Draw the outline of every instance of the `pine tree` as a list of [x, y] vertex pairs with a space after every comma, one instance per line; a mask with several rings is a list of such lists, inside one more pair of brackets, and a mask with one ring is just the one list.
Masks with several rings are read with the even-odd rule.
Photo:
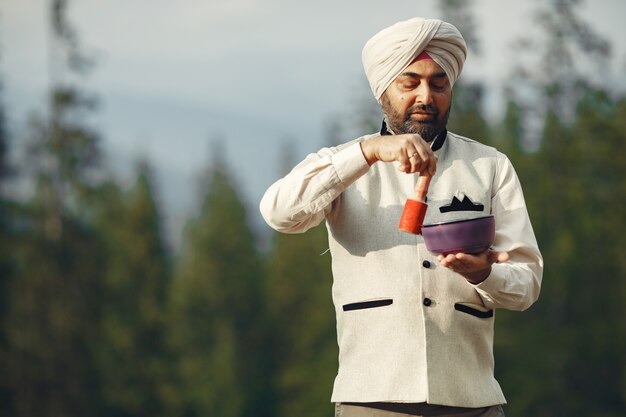
[[[301, 234], [273, 233], [271, 249], [267, 256], [267, 276], [265, 295], [267, 305], [269, 346], [268, 353], [271, 359], [271, 385], [275, 404], [274, 417], [298, 415], [319, 416], [333, 414], [330, 399], [334, 377], [337, 371], [338, 348], [336, 338], [334, 307], [331, 298], [332, 279], [327, 232], [323, 224]], [[295, 165], [291, 148], [287, 145], [282, 148], [281, 163], [283, 175]], [[329, 142], [333, 141], [337, 130], [328, 130]]]
[[8, 291], [10, 287], [10, 282], [12, 278], [11, 263], [11, 233], [10, 229], [11, 219], [9, 207], [9, 202], [5, 194], [5, 185], [7, 181], [8, 167], [8, 136], [4, 103], [2, 99], [3, 97], [3, 85], [0, 80], [0, 403], [5, 405], [0, 412], [0, 416], [8, 416], [13, 413], [12, 406], [11, 384], [7, 366], [7, 356], [8, 342], [5, 330], [6, 310], [9, 299]]
[[38, 416], [83, 415], [89, 411], [93, 397], [94, 371], [92, 364], [90, 344], [97, 338], [92, 324], [95, 320], [95, 312], [98, 275], [93, 273], [97, 268], [99, 259], [93, 257], [99, 249], [94, 243], [95, 239], [88, 229], [64, 217], [60, 218], [64, 234], [57, 239], [42, 239], [42, 224], [38, 221], [43, 215], [40, 208], [35, 207], [30, 215], [36, 219], [23, 226], [28, 229], [14, 240], [14, 278], [11, 288], [11, 301], [8, 306], [6, 327], [9, 344], [7, 356], [15, 406], [15, 416]]
[[182, 411], [185, 416], [200, 416], [213, 415], [225, 417], [244, 416], [271, 416], [267, 408], [271, 404], [265, 391], [268, 387], [264, 337], [265, 320], [262, 287], [264, 275], [251, 231], [247, 224], [246, 211], [223, 166], [219, 164], [210, 171], [205, 189], [206, 193], [199, 215], [188, 223], [185, 229], [183, 245], [172, 296], [173, 322], [172, 340], [177, 348], [179, 385]]
[[[527, 49], [535, 55], [530, 59], [520, 50], [524, 60], [536, 66], [519, 70], [515, 85], [523, 87], [516, 103], [521, 112], [521, 125], [526, 126], [525, 149], [534, 148], [535, 154], [518, 156], [523, 162], [520, 176], [525, 186], [526, 200], [546, 266], [542, 293], [538, 303], [522, 315], [499, 313], [497, 334], [503, 337], [496, 354], [508, 367], [499, 371], [505, 391], [509, 393], [508, 411], [515, 415], [555, 415], [580, 416], [594, 414], [616, 416], [624, 414], [624, 366], [615, 366], [623, 361], [623, 330], [611, 323], [611, 317], [621, 316], [623, 311], [614, 278], [620, 271], [619, 262], [594, 262], [598, 258], [607, 259], [622, 244], [623, 216], [618, 219], [614, 202], [622, 188], [623, 165], [611, 150], [624, 136], [615, 125], [617, 119], [616, 104], [609, 99], [607, 93], [593, 87], [583, 62], [586, 58], [600, 68], [597, 73], [604, 73], [611, 48], [576, 14], [577, 0], [554, 0], [536, 15], [545, 37], [539, 44], [528, 40], [522, 44], [542, 47]], [[602, 300], [603, 308], [584, 300]], [[573, 54], [573, 50], [584, 50], [585, 54]]]
[[454, 86], [453, 100], [448, 125], [448, 130], [455, 133], [468, 137], [483, 143], [490, 144], [492, 139], [490, 136], [490, 132], [481, 107], [484, 101], [484, 87], [478, 82], [473, 82], [461, 80]]
[[154, 174], [146, 161], [139, 164], [137, 182], [128, 195], [124, 195], [112, 184], [102, 195], [107, 198], [99, 215], [98, 230], [103, 239], [104, 259], [101, 304], [99, 311], [99, 327], [101, 335], [97, 349], [97, 358], [103, 415], [136, 416], [166, 416], [172, 407], [172, 385], [170, 364], [173, 358], [167, 347], [167, 295], [170, 285], [170, 268], [166, 248], [161, 229], [161, 216], [154, 194]]
[[330, 253], [325, 253], [328, 246], [327, 232], [323, 224], [303, 234], [294, 235], [284, 234], [275, 234], [268, 267], [267, 300], [272, 331], [273, 385], [276, 395], [276, 417], [297, 415], [322, 416], [333, 414], [330, 399], [334, 377], [337, 371], [337, 360], [338, 352], [335, 329], [335, 315], [331, 297], [332, 279], [330, 265]]
[[[554, 398], [563, 398], [566, 392], [563, 378], [567, 360], [564, 349], [567, 345], [566, 335], [558, 330], [567, 324], [567, 293], [566, 288], [568, 276], [566, 261], [571, 250], [568, 244], [572, 242], [565, 235], [559, 244], [550, 233], [562, 229], [567, 219], [560, 211], [567, 195], [564, 182], [568, 174], [561, 173], [556, 165], [551, 168], [544, 164], [543, 154], [535, 154], [528, 158], [529, 162], [515, 167], [521, 174], [520, 179], [523, 183], [527, 206], [542, 253], [549, 266], [549, 274], [544, 281], [540, 298], [532, 308], [522, 313], [498, 310], [495, 351], [497, 376], [509, 400], [506, 410], [508, 414], [530, 413], [536, 415], [552, 415], [559, 412]], [[546, 124], [546, 135], [552, 138], [554, 142], [566, 140], [566, 129], [552, 116]], [[549, 224], [555, 220], [561, 222], [550, 229]], [[510, 125], [512, 132], [518, 131], [516, 125]], [[542, 375], [541, 381], [536, 380], [538, 373]]]
[[[448, 130], [455, 133], [468, 137], [483, 143], [490, 143], [490, 132], [483, 114], [484, 94], [485, 90], [482, 80], [474, 81], [462, 77], [455, 85], [453, 91], [451, 111], [448, 124]], [[443, 19], [455, 25], [463, 35], [470, 53], [480, 56], [482, 48], [477, 35], [475, 22], [471, 7], [471, 1], [465, 0], [440, 0], [438, 4], [441, 10]]]
[[[7, 340], [6, 360], [11, 386], [14, 416], [33, 416], [86, 415], [91, 413], [95, 392], [95, 371], [92, 359], [92, 344], [96, 338], [95, 322], [99, 279], [100, 249], [80, 203], [93, 187], [99, 159], [98, 135], [83, 122], [83, 115], [92, 110], [92, 102], [76, 85], [56, 84], [51, 93], [47, 117], [34, 117], [30, 123], [30, 159], [23, 165], [28, 167], [35, 187], [34, 195], [19, 211], [19, 217], [13, 220], [17, 231], [12, 237], [12, 278], [8, 291], [10, 295], [6, 307], [5, 325]], [[66, 36], [70, 31], [65, 18], [67, 4], [61, 0], [51, 3], [54, 38], [76, 58], [81, 55], [77, 43]]]
[[[576, 198], [572, 203], [571, 228], [576, 231], [575, 254], [589, 254], [592, 259], [612, 252], [615, 260], [619, 259], [626, 248], [622, 234], [624, 223], [624, 209], [616, 201], [623, 197], [624, 161], [613, 152], [626, 138], [626, 134], [616, 126], [617, 106], [605, 91], [589, 89], [582, 97], [577, 107], [570, 146], [577, 157], [576, 168], [572, 173], [577, 183]], [[616, 365], [622, 361], [623, 354], [620, 327], [606, 317], [620, 317], [623, 313], [620, 285], [616, 278], [624, 273], [619, 262], [591, 262], [585, 257], [573, 255], [570, 262], [576, 270], [571, 283], [571, 295], [585, 293], [590, 299], [603, 300], [605, 306], [599, 311], [589, 304], [576, 302], [572, 296], [569, 310], [575, 334], [571, 341], [571, 361], [567, 375], [570, 396], [577, 399], [572, 402], [573, 408], [582, 415], [600, 411], [604, 415], [616, 416], [624, 413], [626, 406], [623, 396], [624, 368]], [[606, 385], [601, 386], [586, 376], [592, 373], [602, 379]]]
[[[617, 207], [610, 219], [605, 224], [603, 231], [610, 226], [609, 221], [613, 227], [613, 235], [616, 239], [611, 255], [619, 268], [618, 277], [626, 276], [626, 259], [623, 255], [626, 245], [626, 236], [619, 231], [626, 230], [626, 213], [623, 205], [615, 202], [622, 201], [626, 196], [626, 183], [618, 179], [626, 177], [626, 156], [620, 152], [611, 152], [615, 149], [609, 146], [611, 156], [606, 159], [613, 162], [615, 180], [620, 182], [615, 188], [615, 192], [608, 192], [612, 201], [612, 205]], [[626, 130], [626, 98], [622, 97], [615, 103], [615, 114], [612, 120], [613, 131], [623, 134]], [[621, 353], [617, 367], [621, 368], [621, 380], [619, 384], [620, 400], [623, 410], [626, 410], [626, 357]], [[626, 351], [626, 322], [621, 319], [618, 323], [618, 328], [615, 346], [620, 353]], [[620, 284], [616, 286], [616, 296], [622, 300], [626, 299], [626, 280], [620, 280]], [[621, 302], [618, 317], [624, 317], [626, 313], [626, 305]], [[620, 144], [624, 141], [623, 135]]]

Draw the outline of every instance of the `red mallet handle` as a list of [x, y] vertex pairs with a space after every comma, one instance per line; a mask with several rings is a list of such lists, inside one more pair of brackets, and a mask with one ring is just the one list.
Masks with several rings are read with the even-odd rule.
[[415, 191], [416, 199], [407, 199], [399, 224], [399, 229], [406, 232], [414, 234], [420, 234], [421, 230], [428, 206], [424, 201], [427, 193], [431, 178], [430, 176], [420, 176], [417, 182]]

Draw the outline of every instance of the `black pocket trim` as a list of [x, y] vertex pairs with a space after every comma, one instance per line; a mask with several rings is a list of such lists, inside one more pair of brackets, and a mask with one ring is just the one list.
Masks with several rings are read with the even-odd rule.
[[468, 306], [463, 304], [454, 303], [455, 310], [463, 312], [479, 318], [489, 318], [493, 317], [494, 313], [493, 308], [486, 311], [482, 311]]
[[475, 203], [470, 200], [467, 196], [464, 196], [463, 201], [459, 200], [455, 195], [450, 204], [440, 207], [440, 212], [443, 213], [462, 211], [484, 211], [484, 205], [479, 203]]
[[391, 305], [394, 301], [391, 299], [377, 299], [379, 300], [374, 300], [354, 303], [343, 305], [343, 311], [348, 311], [364, 309], [380, 307]]

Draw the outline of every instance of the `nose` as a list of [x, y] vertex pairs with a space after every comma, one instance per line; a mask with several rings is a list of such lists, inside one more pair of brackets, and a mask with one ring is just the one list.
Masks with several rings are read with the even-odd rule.
[[416, 89], [415, 92], [416, 95], [415, 100], [417, 104], [428, 105], [432, 104], [432, 92], [430, 86], [426, 82], [421, 82]]

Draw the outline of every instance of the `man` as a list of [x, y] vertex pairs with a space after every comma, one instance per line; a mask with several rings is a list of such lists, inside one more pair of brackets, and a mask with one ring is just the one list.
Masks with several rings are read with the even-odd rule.
[[[467, 51], [463, 37], [453, 25], [434, 19], [413, 18], [384, 29], [369, 40], [363, 50], [363, 63], [372, 91], [382, 107], [385, 118], [381, 132], [312, 154], [267, 190], [261, 202], [261, 211], [268, 224], [280, 232], [302, 233], [326, 219], [333, 270], [333, 299], [336, 309], [339, 352], [339, 366], [332, 397], [340, 417], [426, 415], [503, 416], [504, 395], [494, 377], [493, 334], [495, 307], [522, 311], [535, 302], [539, 294], [543, 265], [516, 173], [506, 156], [494, 149], [446, 130], [453, 85], [461, 73]], [[435, 256], [426, 249], [422, 237], [399, 231], [397, 227], [405, 200], [412, 195], [419, 174], [431, 176], [425, 224], [494, 214], [497, 234], [492, 248], [479, 254], [461, 253]]]

